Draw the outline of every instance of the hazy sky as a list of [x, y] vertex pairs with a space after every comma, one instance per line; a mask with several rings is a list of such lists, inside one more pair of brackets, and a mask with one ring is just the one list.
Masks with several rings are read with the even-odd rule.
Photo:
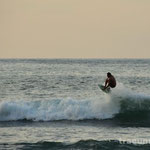
[[150, 58], [150, 0], [0, 0], [0, 58]]

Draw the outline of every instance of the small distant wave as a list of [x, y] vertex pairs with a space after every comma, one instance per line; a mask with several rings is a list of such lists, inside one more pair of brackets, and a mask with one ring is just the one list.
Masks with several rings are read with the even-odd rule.
[[43, 121], [66, 120], [75, 120], [96, 119], [100, 120], [107, 119], [111, 119], [115, 118], [124, 119], [129, 119], [134, 118], [137, 120], [141, 118], [146, 117], [150, 120], [150, 96], [144, 94], [136, 93], [125, 88], [121, 86], [113, 90], [111, 94], [106, 94], [102, 97], [99, 99], [94, 99], [94, 98], [90, 100], [88, 99], [79, 100], [70, 98], [64, 99], [41, 100], [37, 101], [27, 101], [23, 100], [9, 101], [0, 101], [0, 121], [13, 121], [22, 120]]
[[131, 149], [138, 150], [149, 150], [150, 144], [135, 144], [124, 142], [117, 141], [113, 140], [104, 141], [88, 140], [82, 140], [75, 143], [69, 144], [68, 144], [60, 142], [46, 142], [46, 141], [34, 143], [24, 143], [8, 144], [6, 143], [0, 144], [0, 148], [3, 149], [3, 148], [7, 149], [7, 148], [24, 150], [27, 149], [42, 149], [46, 150], [51, 149], [62, 149], [60, 150], [67, 149], [93, 149], [97, 150], [101, 149], [106, 150], [113, 150], [111, 149], [120, 150], [126, 150], [124, 149], [133, 150]]

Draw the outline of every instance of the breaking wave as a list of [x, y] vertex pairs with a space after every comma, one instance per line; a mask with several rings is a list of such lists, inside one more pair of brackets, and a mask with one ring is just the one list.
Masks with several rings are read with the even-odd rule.
[[104, 94], [101, 98], [97, 99], [98, 98], [78, 100], [70, 98], [62, 99], [43, 100], [35, 101], [15, 100], [17, 101], [1, 101], [0, 104], [0, 121], [10, 121], [23, 120], [42, 121], [65, 120], [77, 120], [92, 119], [96, 119], [100, 120], [102, 119], [123, 118], [128, 119], [132, 117], [136, 117], [136, 119], [141, 116], [142, 117], [146, 117], [150, 118], [150, 95], [148, 95], [137, 93], [120, 86], [120, 87], [115, 89], [110, 93], [112, 94]]

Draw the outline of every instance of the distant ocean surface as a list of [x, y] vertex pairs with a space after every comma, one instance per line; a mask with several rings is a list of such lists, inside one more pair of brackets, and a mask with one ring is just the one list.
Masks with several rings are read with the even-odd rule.
[[[150, 150], [150, 59], [0, 59], [0, 149], [27, 150], [33, 149], [37, 150], [48, 149], [79, 149], [126, 150]], [[115, 77], [117, 81], [117, 87], [113, 89], [110, 94], [106, 94], [99, 89], [98, 84], [104, 84], [107, 72], [111, 72]]]

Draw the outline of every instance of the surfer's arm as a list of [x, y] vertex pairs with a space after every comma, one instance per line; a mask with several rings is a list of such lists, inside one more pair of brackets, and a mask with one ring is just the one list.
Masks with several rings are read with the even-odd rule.
[[109, 83], [109, 79], [107, 78], [105, 82], [105, 88], [107, 88], [109, 86], [108, 81]]
[[109, 87], [109, 83], [108, 85], [103, 88], [106, 89]]

